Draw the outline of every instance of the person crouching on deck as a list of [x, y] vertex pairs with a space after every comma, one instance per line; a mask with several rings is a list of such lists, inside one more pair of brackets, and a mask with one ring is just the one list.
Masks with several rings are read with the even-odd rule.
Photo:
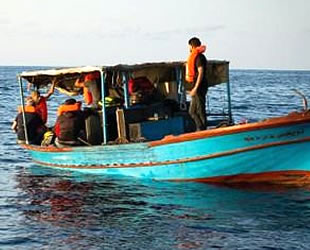
[[207, 121], [206, 120], [206, 105], [205, 107], [206, 99], [206, 94], [208, 89], [208, 85], [206, 76], [207, 64], [207, 59], [203, 54], [206, 50], [206, 46], [202, 46], [200, 41], [197, 37], [192, 37], [188, 42], [189, 46], [190, 54], [187, 61], [186, 68], [186, 81], [192, 85], [189, 94], [191, 97], [191, 101], [189, 109], [189, 113], [191, 117], [194, 121], [196, 126], [196, 131], [205, 130]]
[[[29, 144], [34, 144], [39, 145], [41, 142], [44, 132], [45, 134], [46, 128], [42, 120], [37, 112], [36, 113], [35, 103], [31, 97], [27, 97], [26, 104], [24, 107], [25, 116], [26, 122], [27, 132]], [[24, 127], [23, 116], [21, 107], [19, 107], [18, 110], [18, 114], [15, 119], [13, 123], [11, 128], [17, 133], [17, 142], [20, 144], [25, 144], [26, 142]]]
[[63, 104], [59, 106], [57, 114], [58, 116], [54, 127], [54, 131], [56, 138], [55, 143], [57, 147], [62, 147], [75, 146], [82, 145], [81, 140], [82, 142], [84, 137], [85, 131], [85, 121], [84, 116], [81, 110], [81, 102], [78, 102], [74, 99], [67, 99]]
[[40, 116], [45, 125], [46, 124], [48, 116], [47, 105], [47, 103], [46, 103], [49, 98], [54, 92], [56, 81], [53, 81], [51, 87], [48, 92], [45, 96], [42, 96], [39, 91], [33, 91], [31, 92], [31, 96], [35, 103], [37, 112]]

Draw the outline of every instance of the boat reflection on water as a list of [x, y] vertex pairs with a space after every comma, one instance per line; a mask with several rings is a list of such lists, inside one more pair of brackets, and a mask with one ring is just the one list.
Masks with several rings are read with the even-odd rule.
[[16, 178], [19, 187], [27, 198], [18, 202], [25, 217], [33, 224], [40, 228], [44, 228], [48, 224], [49, 230], [61, 231], [65, 236], [60, 239], [54, 238], [54, 245], [68, 243], [74, 245], [115, 246], [148, 248], [153, 248], [159, 244], [164, 248], [170, 247], [182, 249], [193, 248], [222, 247], [226, 244], [240, 244], [232, 240], [250, 232], [254, 228], [263, 238], [266, 233], [284, 229], [288, 226], [305, 224], [304, 220], [300, 221], [300, 212], [307, 212], [310, 206], [308, 198], [308, 191], [274, 186], [259, 188], [237, 186], [233, 187], [211, 185], [200, 183], [179, 183], [146, 181], [141, 179], [125, 178], [110, 178], [99, 175], [78, 175], [73, 172], [65, 172], [34, 165], [24, 170], [20, 171]]
[[[83, 223], [83, 221], [79, 221], [79, 216], [82, 212], [82, 208], [85, 204], [85, 197], [92, 188], [90, 184], [74, 182], [67, 178], [58, 178], [54, 171], [54, 174], [47, 170], [35, 171], [30, 172], [26, 171], [21, 172], [16, 178], [18, 182], [18, 188], [25, 192], [28, 197], [26, 206], [24, 206], [24, 214], [29, 218], [41, 221], [46, 221], [57, 224], [59, 226], [79, 225], [79, 223]], [[34, 171], [34, 168], [30, 169]]]

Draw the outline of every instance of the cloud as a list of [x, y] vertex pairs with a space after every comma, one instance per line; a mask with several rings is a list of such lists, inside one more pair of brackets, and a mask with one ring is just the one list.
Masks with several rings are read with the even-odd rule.
[[226, 28], [224, 25], [216, 25], [212, 26], [207, 26], [191, 27], [178, 29], [166, 30], [158, 32], [147, 32], [145, 35], [152, 39], [165, 39], [169, 37], [169, 38], [175, 36], [181, 36], [191, 34], [213, 33], [216, 32], [223, 30]]
[[197, 27], [188, 28], [187, 27], [186, 32], [200, 32], [198, 33], [203, 32], [207, 33], [210, 32], [215, 32], [220, 31], [226, 29], [226, 26], [222, 25], [215, 25], [211, 26], [207, 26]]
[[0, 25], [2, 26], [6, 26], [11, 24], [11, 23], [10, 19], [2, 16], [2, 18], [0, 15]]
[[115, 38], [129, 38], [140, 37], [149, 39], [164, 40], [176, 36], [180, 36], [192, 34], [214, 33], [225, 29], [226, 27], [222, 25], [216, 25], [212, 26], [205, 26], [174, 29], [160, 31], [156, 30], [153, 31], [145, 30], [137, 26], [135, 27], [131, 26], [129, 27], [125, 27], [114, 29], [108, 31], [106, 30], [102, 30], [96, 33], [96, 37], [104, 39], [109, 38], [117, 39]]

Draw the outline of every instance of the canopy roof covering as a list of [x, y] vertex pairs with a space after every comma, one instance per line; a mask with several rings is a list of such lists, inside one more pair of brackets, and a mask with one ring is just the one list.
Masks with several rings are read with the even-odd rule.
[[43, 76], [48, 77], [61, 76], [65, 75], [86, 73], [96, 71], [101, 70], [101, 67], [85, 66], [83, 67], [66, 68], [52, 69], [48, 70], [30, 71], [26, 71], [21, 73], [20, 76], [26, 79], [30, 78], [30, 80], [33, 76], [33, 78]]
[[[44, 87], [49, 84], [55, 79], [58, 83], [58, 87], [66, 91], [73, 92], [79, 91], [74, 86], [74, 81], [83, 74], [97, 71], [101, 71], [106, 74], [106, 80], [111, 79], [113, 74], [128, 73], [132, 77], [147, 76], [151, 82], [155, 82], [176, 81], [176, 68], [182, 70], [184, 76], [185, 68], [185, 62], [163, 62], [161, 63], [147, 63], [131, 65], [121, 65], [123, 64], [112, 66], [90, 66], [70, 68], [64, 68], [45, 70], [22, 72], [19, 76], [38, 88]], [[229, 71], [228, 69], [229, 61], [223, 61], [209, 60], [206, 72], [209, 86], [211, 86], [222, 83], [227, 82], [229, 78], [228, 77]]]

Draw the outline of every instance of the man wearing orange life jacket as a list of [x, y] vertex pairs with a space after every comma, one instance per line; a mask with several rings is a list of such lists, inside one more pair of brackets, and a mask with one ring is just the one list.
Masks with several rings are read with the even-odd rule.
[[98, 103], [100, 100], [100, 89], [98, 85], [98, 81], [100, 80], [100, 73], [97, 71], [93, 72], [92, 72], [85, 74], [84, 74], [76, 80], [75, 85], [77, 87], [83, 88], [83, 94], [84, 100], [86, 105], [91, 105], [91, 104], [96, 108], [98, 107]]
[[58, 116], [54, 127], [54, 131], [56, 136], [55, 144], [59, 147], [70, 146], [74, 146], [81, 145], [79, 138], [85, 136], [83, 135], [85, 128], [85, 120], [83, 114], [81, 110], [81, 103], [76, 101], [75, 99], [67, 99], [65, 103], [59, 106], [57, 114]]
[[[44, 133], [46, 129], [39, 115], [36, 111], [35, 104], [32, 98], [28, 96], [24, 110], [25, 114], [27, 131], [28, 139], [30, 144], [40, 144]], [[18, 109], [18, 114], [13, 122], [12, 127], [11, 127], [17, 134], [17, 139], [18, 143], [24, 144], [26, 142], [24, 130], [24, 124], [22, 112], [22, 108], [20, 106]]]
[[31, 92], [31, 96], [35, 103], [37, 113], [39, 114], [44, 124], [46, 124], [48, 117], [47, 105], [47, 101], [49, 98], [54, 92], [56, 81], [53, 81], [50, 89], [46, 95], [45, 96], [41, 96], [39, 91], [33, 91]]
[[206, 73], [207, 67], [207, 60], [203, 53], [206, 51], [206, 46], [201, 46], [201, 43], [199, 39], [194, 37], [188, 41], [190, 52], [186, 65], [186, 81], [192, 85], [189, 93], [191, 97], [191, 101], [189, 109], [189, 113], [195, 123], [196, 127], [196, 131], [205, 130], [207, 121], [206, 120], [206, 108], [205, 104], [206, 100], [206, 95], [208, 88]]

